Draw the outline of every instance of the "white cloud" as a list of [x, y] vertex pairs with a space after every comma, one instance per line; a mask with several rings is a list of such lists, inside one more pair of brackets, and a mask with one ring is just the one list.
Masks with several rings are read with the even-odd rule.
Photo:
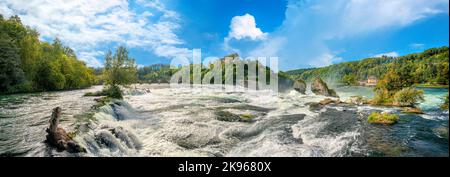
[[339, 23], [343, 25], [340, 30], [341, 35], [351, 35], [354, 33], [361, 33], [370, 32], [389, 27], [400, 27], [412, 24], [418, 20], [440, 13], [448, 13], [448, 0], [375, 0], [377, 1], [369, 0], [350, 0], [342, 6], [343, 14]]
[[278, 51], [287, 41], [287, 39], [283, 37], [274, 37], [269, 40], [271, 41], [264, 41], [258, 48], [254, 50], [249, 52], [249, 56], [254, 57], [275, 57], [278, 55]]
[[244, 38], [248, 38], [252, 40], [258, 40], [265, 39], [267, 35], [267, 33], [263, 33], [260, 28], [257, 28], [255, 19], [252, 15], [248, 14], [246, 14], [242, 16], [236, 16], [232, 18], [230, 26], [230, 31], [228, 37], [229, 38], [233, 38], [239, 40]]
[[159, 46], [169, 46], [173, 50], [184, 50], [183, 48], [179, 49], [177, 46], [184, 43], [176, 34], [176, 30], [180, 28], [178, 13], [167, 9], [159, 0], [151, 1], [136, 0], [137, 3], [143, 5], [147, 8], [141, 12], [131, 9], [127, 0], [79, 0], [75, 1], [69, 0], [6, 0], [0, 2], [0, 13], [8, 15], [18, 14], [21, 18], [23, 23], [37, 29], [40, 33], [42, 38], [47, 39], [58, 37], [67, 45], [73, 48], [80, 57], [80, 59], [85, 61], [90, 65], [98, 65], [98, 61], [99, 55], [87, 55], [94, 53], [100, 49], [111, 44], [122, 44], [132, 47], [137, 47], [145, 49], [154, 53], [159, 56], [168, 57], [175, 57], [170, 54], [177, 54], [177, 52], [170, 52], [158, 50]]
[[255, 18], [251, 15], [247, 13], [248, 14], [246, 14], [242, 16], [236, 16], [232, 18], [230, 25], [230, 30], [227, 37], [224, 38], [224, 50], [228, 52], [233, 52], [240, 53], [242, 52], [238, 49], [234, 48], [230, 45], [230, 41], [232, 40], [236, 40], [238, 41], [244, 39], [248, 39], [252, 41], [257, 41], [264, 40], [267, 38], [268, 34], [263, 32], [262, 31], [261, 29], [257, 27]]
[[308, 64], [313, 67], [322, 67], [327, 66], [332, 64], [337, 63], [342, 61], [342, 58], [328, 53], [325, 53], [310, 61]]
[[396, 52], [389, 52], [385, 53], [377, 54], [371, 57], [381, 57], [385, 56], [390, 57], [397, 57], [400, 55]]
[[101, 67], [102, 65], [102, 63], [96, 58], [103, 56], [104, 54], [104, 52], [100, 51], [90, 51], [88, 52], [80, 52], [79, 55], [80, 60], [85, 61], [88, 66], [97, 67]]
[[[327, 42], [331, 40], [341, 40], [347, 38], [352, 38], [370, 35], [376, 32], [384, 32], [410, 25], [418, 21], [437, 14], [448, 13], [449, 5], [448, 0], [370, 0], [346, 0], [324, 1], [307, 1], [289, 0], [285, 14], [285, 19], [280, 27], [269, 35], [264, 41], [249, 53], [254, 55], [263, 54], [269, 54], [279, 56], [279, 64], [281, 69], [292, 69], [303, 67], [323, 66], [328, 65], [338, 60], [339, 51], [331, 51], [328, 46]], [[285, 38], [284, 43], [279, 42], [278, 38]]]
[[415, 43], [413, 43], [409, 45], [410, 48], [416, 50], [423, 50], [425, 48], [425, 44]]

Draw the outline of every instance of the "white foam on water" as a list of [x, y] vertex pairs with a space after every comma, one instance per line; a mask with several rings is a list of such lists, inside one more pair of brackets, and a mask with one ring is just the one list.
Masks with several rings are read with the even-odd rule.
[[[105, 106], [94, 116], [96, 120], [90, 125], [92, 130], [78, 137], [88, 149], [90, 155], [95, 156], [341, 156], [340, 152], [344, 151], [351, 138], [356, 136], [357, 132], [346, 132], [336, 136], [324, 137], [316, 137], [314, 131], [321, 123], [310, 124], [309, 122], [303, 124], [301, 118], [289, 120], [283, 116], [296, 115], [305, 115], [304, 119], [314, 120], [321, 112], [310, 111], [307, 103], [320, 101], [327, 97], [310, 94], [301, 94], [295, 91], [276, 94], [267, 91], [235, 92], [226, 92], [218, 91], [212, 88], [204, 88], [199, 91], [188, 88], [154, 88], [148, 85], [141, 85], [133, 89], [135, 90], [125, 97], [125, 101], [113, 106]], [[243, 114], [257, 115], [255, 122], [226, 122], [217, 120], [215, 113], [218, 110], [226, 111], [236, 115]], [[114, 135], [110, 129], [119, 127], [138, 138], [142, 148], [129, 148], [126, 143]]]

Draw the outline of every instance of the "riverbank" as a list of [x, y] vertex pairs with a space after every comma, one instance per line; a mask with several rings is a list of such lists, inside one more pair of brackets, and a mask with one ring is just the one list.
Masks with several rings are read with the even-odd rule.
[[440, 85], [424, 84], [415, 84], [414, 87], [419, 88], [439, 88], [448, 89], [449, 87], [449, 85]]

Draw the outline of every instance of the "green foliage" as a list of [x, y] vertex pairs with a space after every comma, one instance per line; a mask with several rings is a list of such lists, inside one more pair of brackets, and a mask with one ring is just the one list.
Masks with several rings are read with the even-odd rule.
[[423, 92], [424, 94], [423, 90], [417, 90], [413, 88], [409, 87], [407, 87], [395, 93], [393, 97], [393, 103], [395, 106], [408, 107], [416, 107], [418, 103], [424, 101]]
[[137, 67], [135, 63], [134, 59], [130, 58], [128, 54], [128, 51], [125, 47], [121, 46], [116, 49], [114, 56], [110, 50], [105, 57], [104, 79], [106, 84], [112, 86], [124, 85], [125, 86], [135, 82], [137, 79]]
[[377, 124], [390, 125], [395, 124], [398, 120], [398, 115], [386, 113], [382, 113], [374, 112], [368, 116], [368, 122], [372, 124]]
[[5, 64], [9, 67], [1, 67], [0, 72], [0, 76], [4, 76], [8, 75], [8, 80], [2, 81], [0, 93], [15, 93], [22, 92], [45, 91], [85, 88], [91, 86], [94, 82], [94, 78], [92, 69], [88, 68], [84, 62], [77, 60], [76, 56], [73, 50], [66, 46], [62, 45], [58, 38], [51, 44], [39, 41], [39, 35], [37, 31], [24, 26], [18, 16], [13, 16], [8, 19], [0, 18], [0, 46], [1, 50], [0, 55], [3, 55], [0, 59], [0, 64]]
[[397, 71], [401, 78], [406, 78], [405, 82], [407, 86], [412, 83], [417, 84], [449, 85], [449, 48], [447, 47], [429, 49], [421, 53], [412, 54], [396, 58], [383, 56], [378, 58], [369, 58], [358, 61], [345, 62], [321, 68], [303, 69], [288, 71], [287, 73], [295, 78], [297, 78], [308, 81], [316, 77], [320, 77], [324, 79], [341, 82], [345, 84], [353, 83], [353, 81], [365, 80], [370, 76], [374, 76], [378, 78], [383, 78], [386, 73], [391, 70]]
[[105, 57], [105, 67], [103, 73], [103, 77], [104, 81], [108, 88], [103, 92], [110, 98], [123, 99], [123, 94], [119, 86], [126, 86], [133, 83], [137, 81], [137, 67], [135, 63], [134, 59], [130, 58], [128, 54], [128, 50], [124, 46], [119, 46], [116, 50], [114, 56], [110, 50]]
[[103, 91], [107, 97], [117, 99], [123, 99], [123, 93], [120, 88], [116, 85], [117, 86], [110, 86], [105, 90]]
[[411, 78], [412, 76], [408, 74], [411, 66], [403, 66], [395, 70], [391, 69], [377, 84], [375, 88], [375, 96], [372, 101], [373, 104], [380, 105], [389, 105], [405, 107], [413, 107], [417, 106], [418, 102], [424, 101], [423, 95], [423, 91], [411, 88], [414, 82]]
[[5, 39], [0, 38], [0, 93], [5, 92], [13, 92], [16, 88], [13, 87], [23, 82], [24, 76], [23, 70], [20, 67], [20, 59], [18, 49], [11, 40]]
[[350, 74], [352, 73], [348, 74], [347, 74], [342, 77], [342, 83], [346, 85], [356, 85], [357, 83], [356, 75], [354, 74]]
[[448, 93], [444, 99], [444, 103], [440, 106], [442, 108], [440, 109], [447, 110], [449, 109], [449, 96]]
[[386, 90], [377, 90], [376, 89], [374, 98], [369, 101], [369, 103], [376, 105], [391, 105], [393, 101], [392, 96], [393, 94], [390, 92]]
[[176, 72], [171, 69], [170, 70], [170, 65], [156, 64], [155, 65], [147, 66], [138, 69], [137, 73], [138, 75], [138, 80], [143, 81], [151, 83], [169, 83], [171, 78], [172, 73]]
[[123, 99], [123, 93], [119, 87], [120, 86], [106, 86], [108, 87], [104, 87], [104, 89], [100, 91], [94, 92], [89, 92], [84, 94], [84, 96], [89, 97], [96, 97], [105, 96], [109, 98], [118, 99]]

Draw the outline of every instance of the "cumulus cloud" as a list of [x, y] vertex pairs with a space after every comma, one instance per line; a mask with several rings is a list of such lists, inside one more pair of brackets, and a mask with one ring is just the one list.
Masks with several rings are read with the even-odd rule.
[[103, 65], [102, 64], [97, 58], [103, 56], [104, 54], [104, 52], [100, 51], [91, 51], [85, 52], [87, 51], [81, 51], [83, 52], [79, 52], [79, 56], [80, 60], [84, 61], [88, 66], [98, 67]]
[[119, 44], [126, 45], [130, 47], [137, 47], [145, 49], [154, 53], [158, 56], [167, 57], [176, 57], [171, 54], [180, 54], [180, 52], [175, 52], [163, 51], [158, 48], [162, 47], [177, 51], [186, 49], [177, 47], [184, 42], [176, 34], [176, 30], [180, 28], [179, 21], [179, 17], [177, 13], [168, 9], [159, 0], [151, 1], [137, 0], [136, 3], [147, 7], [141, 11], [131, 9], [128, 0], [79, 0], [75, 1], [69, 0], [5, 0], [0, 2], [0, 13], [4, 14], [8, 16], [16, 14], [21, 17], [23, 23], [37, 29], [40, 33], [43, 39], [51, 39], [57, 37], [61, 39], [65, 44], [71, 47], [76, 51], [80, 58], [92, 66], [100, 66], [98, 58], [102, 56], [96, 53], [99, 49], [112, 44]]
[[386, 52], [388, 53], [383, 53], [374, 55], [373, 57], [384, 57], [382, 56], [391, 57], [397, 57], [400, 55], [396, 52]]
[[[375, 1], [371, 0], [346, 0], [324, 1], [311, 1], [289, 0], [285, 14], [286, 18], [278, 29], [270, 34], [266, 40], [249, 52], [253, 55], [263, 55], [268, 53], [279, 57], [281, 69], [292, 69], [302, 67], [307, 67], [324, 66], [339, 61], [339, 51], [333, 51], [328, 47], [327, 42], [331, 40], [338, 40], [373, 34], [375, 32], [395, 29], [410, 25], [418, 21], [437, 14], [448, 13], [449, 8], [449, 4], [448, 0], [379, 0]], [[282, 43], [279, 42], [279, 38], [287, 39]]]
[[240, 53], [240, 51], [230, 46], [230, 44], [229, 44], [231, 40], [237, 40], [248, 39], [253, 41], [257, 41], [266, 39], [268, 34], [263, 32], [259, 27], [258, 29], [254, 16], [251, 15], [247, 13], [247, 14], [240, 16], [236, 16], [232, 18], [230, 25], [230, 30], [227, 37], [224, 38], [224, 47], [226, 51], [232, 51]]
[[263, 33], [260, 28], [256, 28], [256, 22], [254, 16], [253, 16], [249, 14], [246, 14], [242, 16], [236, 16], [232, 18], [230, 26], [230, 31], [228, 37], [229, 38], [233, 38], [239, 40], [244, 38], [248, 38], [252, 40], [259, 40], [264, 39], [267, 35], [267, 33]]

